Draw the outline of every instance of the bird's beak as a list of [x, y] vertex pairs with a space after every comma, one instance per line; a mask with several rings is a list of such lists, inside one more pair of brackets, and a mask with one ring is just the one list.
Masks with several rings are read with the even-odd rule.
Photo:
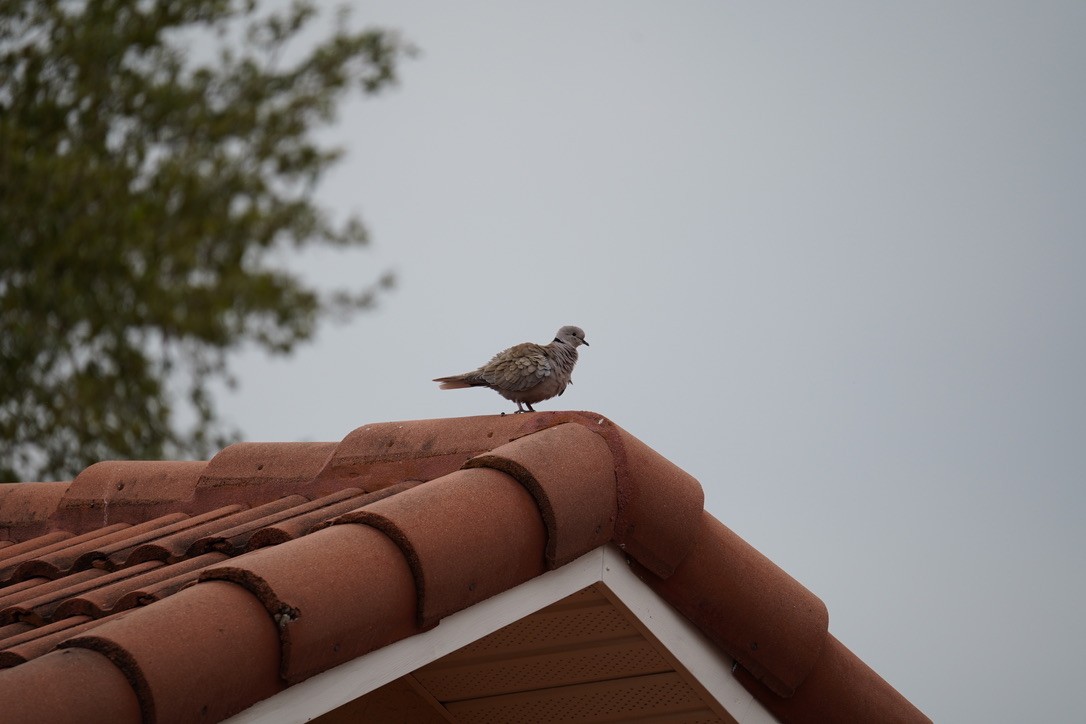
[[582, 343], [586, 346], [590, 346], [586, 339], [582, 339]]

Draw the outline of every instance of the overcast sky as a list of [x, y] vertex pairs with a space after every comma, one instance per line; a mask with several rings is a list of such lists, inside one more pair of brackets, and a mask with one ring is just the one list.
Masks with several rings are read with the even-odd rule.
[[323, 286], [364, 286], [390, 268], [399, 287], [350, 325], [326, 325], [315, 343], [288, 359], [235, 358], [241, 389], [222, 400], [222, 411], [251, 440], [337, 440], [368, 422], [498, 413], [513, 406], [487, 390], [439, 391], [430, 378], [467, 371], [514, 342], [550, 340], [559, 325], [579, 324], [589, 340], [567, 394], [538, 409], [586, 409], [604, 414], [698, 478], [706, 490], [706, 508], [827, 602], [832, 632], [927, 714], [942, 722], [1080, 721], [1086, 638], [1086, 384], [1086, 2], [732, 3], [721, 2], [431, 3], [386, 0], [361, 4], [355, 22], [398, 29], [421, 49], [392, 93], [347, 104], [331, 135], [349, 154], [320, 190], [321, 203], [339, 213], [360, 212], [375, 238], [369, 251], [288, 260]]

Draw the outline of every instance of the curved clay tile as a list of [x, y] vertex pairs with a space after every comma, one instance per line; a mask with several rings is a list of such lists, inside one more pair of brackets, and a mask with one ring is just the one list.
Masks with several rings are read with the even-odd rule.
[[[467, 461], [464, 468], [491, 468], [512, 476], [533, 495], [542, 515], [547, 532], [546, 556], [549, 570], [563, 565], [609, 541], [613, 537], [617, 511], [617, 497], [613, 457], [604, 439], [581, 425], [566, 423], [515, 440]], [[577, 450], [578, 454], [555, 457], [554, 450]]]
[[[735, 678], [784, 722], [926, 721], [920, 712], [827, 632], [826, 608], [820, 600], [704, 510], [700, 483], [614, 423], [592, 412], [558, 412], [375, 424], [357, 428], [338, 443], [248, 443], [229, 447], [209, 462], [106, 462], [86, 468], [72, 483], [32, 483], [15, 493], [0, 485], [0, 539], [20, 541], [0, 549], [0, 668], [0, 718], [55, 721], [220, 720], [295, 683], [437, 625], [441, 619], [592, 552], [620, 556], [606, 541], [617, 543], [630, 567], [660, 598], [630, 579], [637, 591], [683, 615], [712, 642], [713, 657], [733, 656]], [[577, 562], [552, 577], [585, 569]]]
[[401, 548], [415, 576], [420, 622], [423, 628], [431, 627], [444, 617], [541, 574], [544, 570], [545, 531], [539, 511], [532, 496], [510, 476], [494, 470], [476, 469], [455, 472], [372, 504], [354, 513], [341, 516], [336, 522], [365, 524], [381, 530]]
[[208, 462], [196, 486], [194, 505], [201, 511], [232, 503], [242, 503], [249, 506], [256, 506], [287, 495], [298, 494], [313, 498], [330, 490], [319, 491], [313, 485], [314, 479], [326, 465], [337, 444], [333, 442], [286, 442], [266, 443], [242, 442], [226, 447]]
[[78, 475], [67, 490], [50, 520], [53, 526], [79, 533], [119, 522], [137, 524], [174, 512], [179, 512], [193, 496], [197, 480], [207, 463], [203, 461], [104, 461], [89, 466]]
[[[229, 582], [212, 581], [189, 588], [147, 607], [132, 610], [61, 644], [61, 651], [84, 648], [102, 654], [133, 683], [143, 721], [219, 721], [282, 689], [283, 683], [278, 675], [279, 641], [276, 626], [253, 594]], [[86, 669], [73, 673], [74, 678], [91, 674]]]
[[364, 525], [336, 525], [274, 547], [265, 548], [240, 556], [227, 565], [212, 567], [201, 576], [203, 581], [226, 580], [243, 587], [258, 598], [266, 610], [268, 620], [276, 622], [281, 642], [281, 676], [292, 684], [375, 649], [421, 631], [416, 622], [416, 596], [413, 576], [399, 548], [380, 532]]

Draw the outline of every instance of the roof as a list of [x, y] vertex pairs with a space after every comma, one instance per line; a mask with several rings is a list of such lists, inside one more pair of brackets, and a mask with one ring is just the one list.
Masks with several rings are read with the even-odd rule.
[[[673, 705], [695, 695], [716, 722], [737, 716], [712, 693], [717, 685], [741, 685], [756, 708], [784, 722], [929, 721], [923, 714], [829, 633], [824, 603], [703, 509], [703, 491], [695, 479], [608, 419], [589, 411], [540, 413], [383, 423], [359, 427], [337, 443], [238, 443], [207, 461], [108, 461], [89, 466], [72, 481], [0, 485], [0, 708], [19, 721], [217, 721], [345, 672], [373, 671], [381, 654], [424, 641], [444, 641], [423, 665], [355, 700], [353, 706], [422, 707], [441, 721], [484, 721], [472, 700], [512, 706], [529, 695], [509, 688], [453, 694], [435, 682], [434, 671], [512, 671], [510, 658], [542, 670], [552, 654], [610, 662], [605, 689], [628, 701], [631, 672], [614, 674], [614, 667], [635, 667], [639, 681]], [[643, 595], [663, 602], [663, 608], [729, 666], [723, 674], [693, 675], [651, 629], [630, 610]], [[572, 649], [547, 640], [527, 649], [484, 643], [540, 620], [559, 621], [558, 611], [573, 611], [575, 621], [617, 615], [640, 633], [583, 634]], [[546, 696], [574, 695], [604, 675], [588, 664], [581, 679], [547, 683]], [[631, 584], [604, 574], [594, 555], [622, 561]], [[472, 617], [495, 622], [482, 635], [466, 634]], [[501, 622], [497, 611], [515, 611], [517, 616]], [[49, 691], [50, 697], [26, 697], [26, 691]]]

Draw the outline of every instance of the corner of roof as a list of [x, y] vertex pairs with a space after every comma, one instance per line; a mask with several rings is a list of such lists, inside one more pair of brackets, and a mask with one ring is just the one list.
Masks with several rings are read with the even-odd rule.
[[704, 511], [696, 543], [690, 554], [668, 579], [661, 578], [648, 571], [640, 571], [641, 578], [673, 606], [693, 621], [718, 645], [776, 695], [787, 698], [795, 694], [819, 661], [828, 635], [828, 610], [823, 601], [710, 514]]
[[[432, 627], [443, 617], [524, 582], [611, 541], [623, 551], [637, 576], [741, 665], [737, 675], [755, 695], [781, 710], [783, 720], [802, 721], [808, 712], [837, 710], [858, 714], [853, 720], [887, 720], [882, 714], [904, 712], [903, 720], [923, 721], [921, 714], [828, 634], [828, 615], [824, 603], [704, 510], [704, 494], [698, 481], [606, 417], [586, 411], [378, 423], [357, 428], [337, 443], [244, 443], [226, 448], [208, 462], [103, 462], [86, 468], [73, 482], [0, 485], [0, 528], [11, 518], [7, 535], [43, 550], [52, 543], [42, 533], [73, 541], [50, 559], [59, 570], [70, 571], [75, 554], [99, 550], [112, 534], [128, 542], [169, 513], [198, 527], [241, 508], [263, 504], [296, 505], [307, 496], [350, 492], [331, 516], [279, 531], [280, 544], [201, 567], [200, 581], [132, 614], [97, 626], [70, 645], [110, 657], [114, 648], [130, 652], [155, 696], [186, 712], [187, 700], [159, 667], [156, 638], [135, 630], [136, 622], [156, 630], [174, 625], [158, 615], [184, 615], [192, 634], [207, 635], [202, 609], [261, 607], [267, 622], [246, 629], [262, 651], [277, 651], [278, 675], [291, 684], [383, 644]], [[262, 695], [276, 688], [267, 670], [250, 683]], [[188, 639], [181, 646], [193, 673], [203, 669]], [[18, 544], [2, 549], [11, 564], [26, 558]], [[229, 671], [237, 662], [224, 654], [215, 665]], [[378, 571], [388, 580], [375, 588], [371, 572]], [[91, 528], [94, 542], [72, 536]], [[176, 544], [182, 556], [195, 534]], [[225, 583], [244, 591], [243, 597], [221, 587]]]
[[[535, 496], [549, 530], [548, 560], [551, 565], [564, 563], [609, 539], [658, 576], [668, 577], [692, 549], [700, 524], [705, 495], [697, 480], [604, 416], [591, 412], [567, 412], [534, 414], [531, 425], [511, 440], [465, 461], [464, 467], [489, 467], [511, 474]], [[585, 517], [588, 511], [595, 512], [574, 524], [578, 516]], [[564, 524], [559, 526], [557, 516], [561, 514]], [[576, 527], [583, 528], [575, 535], [570, 535]], [[560, 545], [556, 539], [561, 533], [564, 537]]]

